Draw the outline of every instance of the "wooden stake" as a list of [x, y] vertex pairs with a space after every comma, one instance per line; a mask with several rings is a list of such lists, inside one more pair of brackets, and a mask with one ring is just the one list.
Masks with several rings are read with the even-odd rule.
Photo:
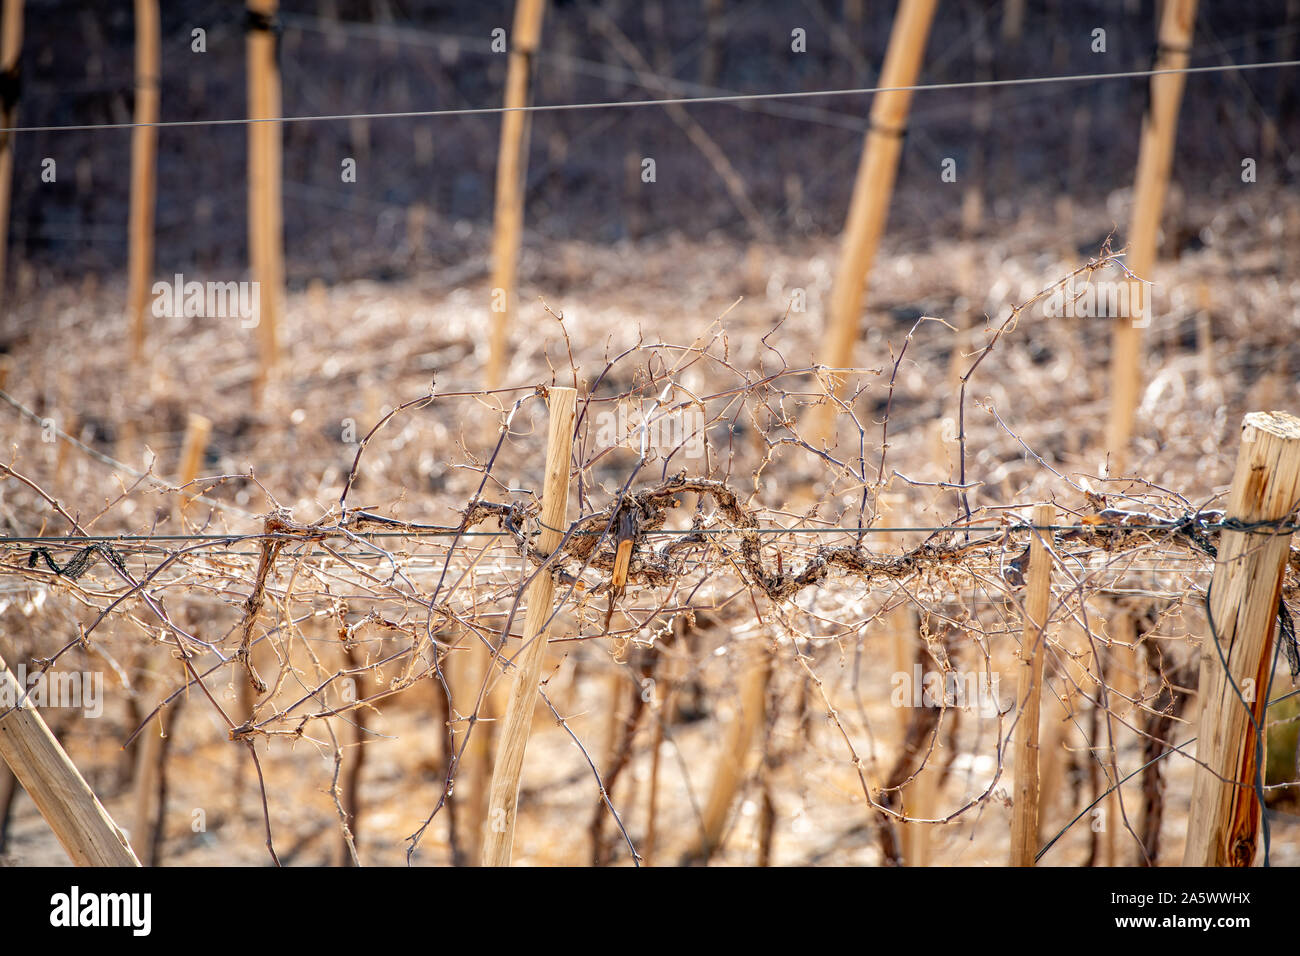
[[[1110, 644], [1103, 651], [1105, 678], [1109, 691], [1107, 697], [1112, 715], [1118, 718], [1111, 727], [1109, 747], [1099, 742], [1095, 744], [1097, 756], [1109, 767], [1112, 761], [1118, 766], [1120, 752], [1134, 739], [1135, 711], [1140, 705], [1142, 690], [1137, 646], [1139, 635], [1136, 618], [1132, 610], [1121, 606], [1111, 615], [1109, 631]], [[1123, 865], [1116, 857], [1117, 851], [1116, 841], [1124, 815], [1121, 803], [1121, 787], [1116, 786], [1105, 800], [1105, 866]], [[1132, 782], [1129, 786], [1131, 794], [1137, 787]]]
[[[257, 306], [259, 319], [260, 366], [257, 387], [259, 395], [279, 361], [278, 328], [282, 303], [284, 277], [281, 166], [281, 123], [261, 121], [248, 124], [249, 204], [248, 210], [249, 248], [253, 278], [258, 284]], [[251, 120], [278, 119], [281, 115], [281, 86], [276, 53], [277, 37], [273, 27], [279, 0], [248, 0], [248, 10], [251, 18], [246, 43], [248, 66], [248, 113]]]
[[4, 855], [7, 849], [8, 837], [12, 808], [18, 787], [17, 780], [6, 764], [0, 761], [0, 856]]
[[1010, 45], [1016, 45], [1021, 38], [1025, 8], [1025, 0], [1005, 0], [1003, 7], [1003, 16], [1001, 26], [1003, 41]]
[[[1142, 279], [1150, 280], [1156, 257], [1159, 228], [1170, 175], [1178, 116], [1186, 74], [1174, 72], [1151, 76], [1151, 104], [1143, 123], [1132, 213], [1127, 239], [1125, 266]], [[1150, 285], [1127, 279], [1128, 314], [1118, 317], [1113, 326], [1111, 366], [1111, 399], [1106, 446], [1111, 458], [1110, 474], [1117, 474], [1125, 468], [1141, 386], [1140, 371], [1142, 328], [1151, 321]], [[1181, 70], [1187, 67], [1197, 0], [1169, 0], [1164, 5], [1159, 32], [1159, 45], [1154, 70]]]
[[[170, 735], [180, 703], [179, 699], [171, 708], [162, 708], [156, 719], [156, 726], [147, 727], [138, 737], [135, 747], [134, 784], [134, 816], [130, 835], [145, 865], [157, 866], [161, 856], [161, 838], [164, 833], [165, 808], [162, 803], [162, 785], [166, 778], [167, 739]], [[183, 487], [196, 478], [211, 429], [211, 421], [193, 412], [189, 417], [183, 442], [177, 474], [177, 487]], [[151, 655], [145, 654], [138, 664], [143, 676], [150, 680], [158, 675]], [[182, 519], [193, 498], [199, 493], [195, 491], [183, 494], [178, 509]]]
[[608, 709], [606, 714], [607, 722], [605, 730], [605, 750], [604, 759], [599, 762], [602, 767], [608, 768], [613, 762], [622, 737], [623, 722], [627, 715], [620, 715], [625, 696], [623, 692], [626, 682], [626, 676], [623, 672], [622, 664], [615, 658], [612, 663], [607, 682], [609, 698]]
[[1040, 783], [1038, 822], [1039, 833], [1057, 804], [1065, 777], [1063, 767], [1065, 755], [1065, 740], [1070, 728], [1066, 718], [1061, 717], [1061, 708], [1052, 695], [1048, 697], [1050, 716], [1043, 731], [1039, 757]]
[[[23, 22], [23, 0], [4, 0], [2, 18], [0, 22], [0, 91], [9, 91], [9, 98], [0, 103], [0, 122], [5, 129], [16, 127], [18, 86]], [[3, 300], [13, 164], [13, 134], [3, 132], [0, 136], [0, 300]]]
[[[184, 487], [197, 478], [202, 464], [202, 460], [211, 432], [212, 424], [210, 420], [198, 413], [191, 413], [188, 417], [186, 430], [183, 441], [178, 476], [179, 487]], [[198, 488], [185, 493], [182, 498], [181, 511], [183, 517], [193, 500], [200, 492]]]
[[[851, 367], [866, 281], [884, 228], [902, 146], [912, 94], [908, 89], [874, 94], [867, 135], [841, 243], [840, 258], [831, 294], [829, 325], [823, 364], [836, 369]], [[937, 0], [900, 0], [879, 82], [881, 88], [897, 88], [915, 85]], [[828, 402], [817, 410], [814, 420], [814, 441], [831, 438], [836, 407]], [[844, 382], [843, 373], [833, 373], [834, 393], [841, 394]]]
[[699, 72], [701, 86], [716, 86], [720, 60], [720, 51], [723, 41], [725, 29], [723, 17], [723, 0], [704, 0], [706, 23], [705, 45], [701, 53]]
[[[919, 635], [919, 625], [917, 613], [909, 603], [902, 603], [891, 612], [888, 619], [890, 629], [894, 670], [896, 674], [911, 674], [914, 661], [918, 661], [918, 648], [923, 654], [924, 644]], [[905, 733], [911, 720], [910, 707], [895, 707], [900, 735]]]
[[451, 655], [448, 669], [454, 705], [463, 720], [454, 725], [456, 752], [460, 753], [454, 798], [457, 803], [456, 823], [459, 858], [469, 865], [477, 865], [481, 858], [483, 834], [491, 780], [493, 743], [500, 710], [496, 688], [491, 685], [483, 697], [467, 743], [462, 749], [465, 733], [470, 732], [470, 716], [492, 665], [492, 653], [475, 632], [464, 634], [468, 647]]
[[[553, 613], [554, 577], [546, 570], [536, 574], [528, 588], [523, 648], [516, 654], [505, 717], [500, 728], [489, 799], [488, 829], [484, 836], [483, 862], [485, 866], [508, 866], [511, 858], [522, 767], [537, 699], [538, 682], [546, 652], [549, 620]], [[560, 546], [567, 522], [570, 465], [577, 392], [574, 388], [553, 387], [549, 389], [550, 417], [538, 548], [547, 556]]]
[[654, 716], [656, 720], [651, 749], [651, 761], [648, 788], [645, 835], [641, 852], [644, 866], [654, 866], [657, 845], [657, 817], [659, 797], [658, 785], [660, 768], [668, 701], [665, 701], [665, 706]]
[[1202, 280], [1197, 285], [1198, 311], [1196, 317], [1196, 329], [1197, 349], [1199, 357], [1201, 382], [1206, 384], [1215, 382], [1215, 373], [1214, 350], [1215, 346], [1211, 308], [1212, 303], [1208, 281]]
[[130, 216], [129, 221], [128, 307], [132, 363], [142, 362], [147, 331], [146, 316], [154, 263], [154, 228], [156, 197], [156, 175], [157, 127], [152, 125], [158, 121], [160, 93], [160, 37], [158, 0], [135, 0], [135, 126], [132, 131]]
[[[1223, 530], [1207, 605], [1214, 631], [1203, 642], [1199, 688], [1200, 704], [1196, 769], [1184, 861], [1185, 866], [1250, 866], [1254, 860], [1261, 809], [1257, 796], [1257, 729], [1263, 727], [1283, 576], [1292, 535]], [[1248, 523], [1290, 520], [1300, 499], [1300, 419], [1282, 412], [1256, 413], [1244, 417], [1241, 447], [1226, 509], [1227, 519]]]
[[[76, 866], [140, 866], [125, 836], [113, 821], [36, 710], [28, 705], [0, 709], [0, 755], [33, 801]], [[23, 701], [25, 692], [0, 656], [0, 686], [4, 687], [3, 700]]]
[[[1025, 620], [1020, 651], [1014, 753], [1015, 795], [1012, 820], [1010, 864], [1014, 866], [1033, 866], [1038, 847], [1039, 752], [1039, 722], [1052, 565], [1051, 531], [1039, 530], [1033, 538], [1025, 599]], [[1035, 508], [1034, 523], [1037, 528], [1049, 528], [1055, 522], [1056, 512], [1054, 505], [1042, 504]]]
[[640, 850], [644, 866], [655, 866], [658, 834], [659, 779], [666, 728], [673, 722], [676, 711], [676, 703], [681, 683], [687, 669], [688, 646], [687, 633], [688, 625], [684, 615], [675, 615], [672, 621], [672, 637], [661, 649], [662, 656], [658, 686], [664, 689], [658, 705], [652, 704], [652, 717], [655, 727], [651, 749], [651, 763], [649, 776], [645, 833]]
[[526, 148], [530, 116], [524, 109], [528, 104], [528, 86], [533, 56], [539, 43], [545, 0], [517, 0], [514, 21], [509, 41], [510, 47], [506, 86], [505, 109], [502, 120], [497, 170], [492, 255], [491, 303], [492, 313], [488, 362], [485, 375], [486, 387], [492, 388], [499, 384], [507, 363], [506, 351], [510, 326], [515, 307], [516, 277], [523, 221], [524, 183], [527, 166]]
[[709, 794], [702, 815], [702, 833], [690, 857], [707, 861], [720, 846], [732, 805], [743, 781], [753, 746], [764, 723], [767, 688], [771, 673], [772, 654], [767, 647], [751, 649], [751, 658], [745, 662], [736, 712], [728, 725]]
[[[366, 748], [371, 732], [367, 726], [366, 711], [359, 709], [351, 720], [352, 728], [351, 753], [346, 756], [346, 772], [341, 788], [340, 803], [345, 817], [348, 832], [340, 838], [339, 855], [343, 867], [359, 865], [360, 821], [363, 812], [362, 785], [366, 754]], [[361, 671], [365, 664], [363, 657], [345, 637], [342, 643], [343, 656], [349, 669], [357, 673], [358, 699], [368, 695], [365, 688], [366, 676]]]
[[[927, 819], [932, 815], [936, 796], [935, 790], [940, 772], [927, 766], [919, 771], [910, 784], [905, 787], [903, 794], [903, 810], [908, 817]], [[924, 867], [930, 865], [932, 824], [910, 822], [900, 825], [899, 838], [904, 864], [909, 867]]]
[[[941, 713], [936, 702], [927, 702], [923, 699], [920, 706], [911, 706], [913, 699], [895, 708], [904, 720], [896, 757], [890, 771], [882, 801], [910, 818], [929, 819], [932, 812], [937, 782], [941, 772], [925, 762], [933, 735], [938, 731]], [[882, 828], [882, 853], [888, 865], [928, 866], [930, 824], [892, 821], [888, 822], [889, 837], [885, 837]], [[917, 633], [917, 625], [913, 623], [910, 643], [913, 647], [910, 658], [904, 658], [898, 672], [915, 675], [924, 694], [924, 673], [937, 662], [931, 652], [931, 645]], [[941, 658], [948, 661], [953, 650], [952, 629], [940, 624], [943, 630], [935, 643], [942, 647]], [[915, 621], [915, 612], [906, 605], [900, 609]], [[953, 710], [949, 720], [955, 720], [959, 711]]]
[[133, 788], [134, 818], [131, 824], [131, 839], [145, 866], [158, 866], [161, 855], [160, 837], [164, 830], [164, 810], [160, 800], [160, 785], [164, 773], [163, 758], [166, 751], [165, 742], [171, 731], [173, 723], [170, 713], [165, 710], [140, 733], [137, 741]]

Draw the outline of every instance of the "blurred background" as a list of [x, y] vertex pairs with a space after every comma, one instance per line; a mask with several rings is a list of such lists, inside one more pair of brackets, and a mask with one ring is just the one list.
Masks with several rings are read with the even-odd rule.
[[[285, 252], [291, 289], [318, 277], [391, 279], [449, 272], [462, 277], [485, 262], [491, 225], [500, 115], [289, 123], [283, 131]], [[536, 104], [869, 87], [877, 82], [895, 5], [835, 0], [767, 4], [740, 0], [660, 0], [590, 4], [549, 3], [531, 89]], [[1025, 217], [1067, 232], [1068, 240], [1095, 252], [1097, 236], [1057, 216], [1058, 197], [1092, 208], [1131, 184], [1149, 81], [1139, 79], [929, 92], [915, 97], [886, 243], [919, 243], [960, 230], [965, 193], [979, 190], [984, 214], [964, 224], [972, 235], [1004, 233]], [[544, 278], [555, 265], [547, 243], [662, 243], [672, 236], [753, 241], [755, 227], [735, 208], [709, 160], [661, 107], [535, 114], [528, 153], [523, 279]], [[282, 3], [283, 112], [288, 116], [493, 107], [502, 102], [507, 56], [491, 50], [493, 28], [510, 29], [512, 4], [372, 0], [304, 3]], [[789, 244], [834, 235], [843, 227], [871, 97], [861, 95], [691, 107], [740, 176], [765, 227]], [[120, 277], [125, 269], [131, 132], [124, 130], [20, 134], [17, 138], [9, 261], [36, 269], [35, 283]], [[921, 69], [921, 84], [1150, 69], [1154, 51], [1156, 2], [1026, 2], [1018, 30], [1006, 20], [1007, 3], [951, 0], [936, 15]], [[1186, 85], [1173, 180], [1184, 197], [1216, 201], [1241, 194], [1241, 158], [1253, 157], [1268, 189], [1295, 186], [1298, 81], [1294, 68], [1199, 75]], [[22, 125], [129, 123], [134, 102], [132, 5], [30, 0], [22, 56]], [[159, 131], [157, 275], [246, 265], [246, 127], [200, 126]], [[161, 5], [161, 120], [232, 120], [245, 112], [244, 8], [236, 2], [178, 0]], [[1299, 47], [1300, 7], [1286, 0], [1200, 5], [1192, 61], [1199, 65], [1291, 59]], [[1168, 252], [1206, 239], [1176, 204], [1166, 237]], [[648, 155], [658, 162], [657, 189], [642, 189], [639, 162]], [[37, 174], [42, 157], [59, 160], [59, 181], [42, 185]], [[940, 163], [957, 160], [958, 184], [939, 184]], [[356, 183], [339, 181], [344, 156], [358, 160]], [[407, 230], [409, 208], [428, 209], [417, 236]], [[806, 53], [792, 53], [791, 30], [806, 31]], [[190, 51], [195, 28], [206, 30], [206, 54]], [[1106, 53], [1093, 53], [1092, 30], [1105, 29]], [[638, 54], [626, 56], [612, 30]]]

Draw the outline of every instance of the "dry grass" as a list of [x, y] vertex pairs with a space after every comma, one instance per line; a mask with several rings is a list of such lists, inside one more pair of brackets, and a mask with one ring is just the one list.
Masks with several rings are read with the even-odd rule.
[[[865, 443], [844, 412], [830, 461], [780, 422], [798, 422], [822, 389], [808, 367], [817, 351], [834, 250], [823, 244], [799, 252], [672, 241], [631, 249], [566, 246], [525, 257], [515, 359], [505, 379], [521, 390], [477, 395], [486, 353], [486, 286], [357, 283], [290, 293], [284, 318], [288, 366], [255, 405], [255, 332], [223, 319], [157, 320], [148, 368], [129, 372], [118, 288], [29, 290], [12, 312], [5, 390], [93, 448], [164, 477], [175, 469], [187, 414], [198, 411], [214, 422], [203, 473], [209, 498], [181, 528], [173, 494], [95, 462], [9, 410], [12, 467], [59, 501], [91, 534], [264, 533], [321, 524], [334, 529], [359, 440], [395, 405], [415, 402], [378, 432], [363, 454], [347, 505], [410, 523], [459, 527], [467, 501], [523, 502], [540, 477], [544, 405], [524, 400], [485, 480], [500, 421], [539, 384], [577, 382], [598, 397], [580, 440], [584, 498], [571, 517], [609, 513], [623, 488], [652, 489], [678, 471], [725, 482], [759, 526], [949, 526], [961, 516], [956, 435], [957, 379], [1015, 305], [1087, 259], [1055, 248], [1052, 230], [1026, 222], [1001, 239], [889, 251], [877, 265], [855, 404]], [[737, 693], [741, 647], [769, 647], [774, 663], [760, 748], [767, 760], [747, 766], [718, 862], [754, 863], [766, 846], [772, 863], [879, 863], [881, 815], [866, 807], [906, 744], [890, 691], [927, 636], [931, 654], [961, 673], [992, 670], [1011, 698], [1018, 593], [1007, 567], [1025, 547], [1025, 532], [971, 535], [981, 547], [945, 564], [928, 554], [905, 574], [864, 577], [843, 564], [805, 588], [779, 588], [825, 545], [852, 548], [856, 536], [766, 536], [747, 552], [739, 516], [718, 496], [681, 493], [663, 528], [687, 535], [699, 500], [708, 541], [683, 543], [682, 566], [660, 581], [646, 559], [605, 636], [602, 549], [571, 554], [565, 570], [586, 583], [558, 620], [545, 691], [601, 770], [607, 769], [646, 654], [655, 653], [655, 686], [612, 798], [635, 843], [646, 837], [653, 746], [660, 732], [655, 864], [677, 863], [690, 850]], [[232, 658], [249, 624], [254, 666], [270, 688], [253, 723], [276, 850], [283, 862], [338, 863], [343, 852], [331, 781], [353, 758], [351, 720], [367, 721], [358, 850], [363, 863], [399, 863], [445, 787], [449, 769], [444, 690], [436, 675], [475, 635], [496, 636], [530, 565], [505, 533], [473, 564], [480, 539], [404, 538], [380, 545], [296, 530], [282, 545], [257, 618], [245, 612], [267, 537], [197, 551], [162, 569], [154, 585], [173, 624]], [[1296, 274], [1300, 210], [1290, 196], [1220, 212], [1210, 246], [1158, 266], [1155, 324], [1132, 481], [1103, 478], [1108, 324], [1026, 311], [972, 378], [966, 411], [969, 497], [978, 525], [1013, 525], [1035, 500], [1055, 499], [1066, 525], [1113, 506], [1168, 518], [1215, 506], [1230, 474], [1241, 412], [1294, 406], [1300, 291], [1277, 278]], [[1089, 724], [1091, 685], [1120, 606], [1146, 621], [1142, 652], [1128, 663], [1137, 701], [1112, 703], [1124, 773], [1140, 765], [1141, 736], [1122, 728], [1149, 715], [1165, 675], [1195, 660], [1209, 558], [1164, 531], [1064, 541], [1087, 561], [1083, 603], [1063, 584], [1054, 603], [1053, 699], [1043, 712], [1068, 728], [1045, 837], [1083, 809], [1110, 763], [1102, 725]], [[234, 661], [206, 679], [214, 701], [192, 688], [172, 730], [165, 863], [265, 863], [263, 805], [253, 766], [219, 714], [242, 724], [246, 674]], [[118, 820], [130, 819], [129, 757], [118, 749], [153, 706], [185, 683], [174, 630], [133, 597], [56, 666], [105, 673], [105, 717], [66, 722], [66, 745]], [[930, 812], [932, 863], [1003, 863], [1009, 824], [999, 750], [1011, 722], [947, 709], [923, 772], [945, 776]], [[517, 863], [589, 863], [597, 789], [583, 754], [543, 706], [525, 764]], [[0, 616], [8, 659], [49, 658], [126, 588], [104, 560], [76, 583], [27, 566], [28, 547], [7, 547]], [[706, 396], [710, 456], [637, 464], [636, 448], [602, 448], [596, 413], [653, 408], [669, 372], [686, 395]], [[69, 528], [28, 485], [0, 482], [0, 517], [9, 535], [66, 534]], [[1136, 862], [1136, 840], [1117, 825], [1113, 851], [1082, 821], [1052, 850], [1047, 862]], [[1162, 862], [1179, 860], [1192, 763], [1175, 755], [1167, 764]], [[28, 803], [19, 803], [8, 850], [10, 863], [60, 862], [56, 847]], [[356, 697], [404, 690], [358, 709], [341, 698], [341, 627], [365, 662]], [[121, 547], [136, 579], [158, 569], [177, 542]], [[445, 810], [418, 843], [417, 863], [451, 861]], [[866, 538], [871, 559], [899, 556], [931, 537], [921, 531]], [[1300, 830], [1280, 814], [1273, 825], [1273, 862], [1299, 863]], [[918, 607], [923, 629], [895, 645], [893, 607]], [[630, 857], [606, 819], [600, 858], [625, 864]], [[1137, 777], [1122, 790], [1134, 830], [1143, 793]], [[217, 658], [182, 639], [200, 673]], [[293, 514], [270, 530], [262, 518], [279, 505]], [[881, 427], [888, 408], [888, 462], [881, 469]], [[796, 288], [807, 298], [807, 312], [786, 311]], [[932, 543], [965, 548], [957, 532]], [[1186, 739], [1185, 713], [1169, 736]]]

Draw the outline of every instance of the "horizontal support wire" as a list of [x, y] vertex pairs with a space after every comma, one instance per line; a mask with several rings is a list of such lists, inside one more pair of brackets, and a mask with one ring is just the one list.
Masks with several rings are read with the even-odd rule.
[[[1036, 525], [1019, 523], [1006, 525], [978, 525], [858, 527], [726, 528], [690, 530], [691, 534], [721, 536], [754, 533], [768, 535], [874, 534], [964, 532], [1063, 532], [1147, 531], [1154, 532], [1178, 530], [1178, 524], [1155, 525], [1093, 524], [1071, 525]], [[316, 537], [311, 533], [293, 534], [252, 532], [248, 533], [220, 533], [125, 535], [0, 536], [0, 546], [55, 544], [82, 545], [95, 542], [119, 543], [148, 542], [246, 541], [257, 540], [301, 540]], [[348, 531], [347, 536], [365, 539], [381, 539], [433, 537], [499, 537], [509, 533], [505, 531], [461, 531], [454, 528], [378, 532]], [[1215, 522], [1198, 525], [1203, 530], [1227, 530], [1292, 534], [1300, 529], [1297, 524], [1264, 522], [1244, 528], [1229, 522]], [[675, 537], [687, 533], [689, 529], [656, 529], [641, 531], [640, 535]], [[600, 536], [600, 531], [580, 529], [573, 532], [575, 536], [587, 535]], [[321, 536], [339, 532], [335, 528], [321, 527]]]
[[1135, 79], [1174, 74], [1207, 74], [1283, 68], [1300, 66], [1300, 59], [1239, 64], [1218, 64], [1178, 69], [1140, 70], [1093, 74], [1074, 74], [889, 87], [867, 87], [825, 90], [734, 94], [557, 104], [534, 104], [517, 107], [472, 107], [431, 110], [286, 116], [282, 117], [160, 121], [151, 123], [72, 124], [0, 128], [0, 133], [20, 133], [119, 130], [143, 127], [166, 128], [237, 126], [259, 123], [297, 123], [345, 121], [364, 119], [428, 118], [503, 114], [510, 112], [541, 113], [614, 109], [798, 100], [820, 97], [840, 97], [892, 92], [926, 92], [1040, 85], [1056, 83], [1080, 83], [1120, 79]]

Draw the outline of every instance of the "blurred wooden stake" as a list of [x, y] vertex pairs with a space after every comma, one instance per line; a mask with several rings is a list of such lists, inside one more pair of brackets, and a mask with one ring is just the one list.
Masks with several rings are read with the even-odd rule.
[[[1183, 866], [1247, 866], [1254, 863], [1261, 810], [1258, 798], [1258, 732], [1264, 725], [1282, 583], [1292, 535], [1235, 531], [1223, 529], [1209, 593], [1208, 611], [1214, 627], [1203, 643], [1199, 686], [1200, 708], [1195, 775]], [[1258, 412], [1245, 415], [1240, 450], [1226, 508], [1227, 518], [1246, 523], [1294, 520], [1294, 510], [1300, 498], [1300, 419], [1282, 412]]]
[[156, 162], [158, 131], [156, 126], [159, 116], [160, 84], [160, 36], [158, 0], [135, 0], [135, 107], [132, 134], [130, 211], [129, 218], [128, 311], [130, 327], [131, 362], [138, 365], [143, 359], [147, 328], [148, 303], [154, 264], [154, 231], [156, 196]]
[[[1113, 781], [1120, 779], [1119, 754], [1133, 738], [1135, 700], [1141, 695], [1138, 680], [1139, 661], [1136, 646], [1139, 637], [1137, 623], [1131, 610], [1120, 607], [1110, 620], [1110, 645], [1101, 652], [1105, 670], [1106, 698], [1113, 720], [1105, 739], [1109, 746], [1099, 741], [1094, 744]], [[1121, 798], [1121, 787], [1116, 786], [1106, 798], [1104, 820], [1104, 866], [1123, 865], [1118, 858], [1117, 838], [1125, 816]], [[1136, 788], [1130, 785], [1130, 793]]]
[[[913, 663], [917, 659], [917, 649], [923, 646], [919, 633], [919, 625], [917, 613], [910, 603], [904, 603], [895, 608], [888, 617], [895, 674], [901, 674], [910, 677], [912, 673]], [[894, 707], [898, 723], [899, 734], [905, 734], [911, 719], [910, 706]]]
[[[1011, 834], [1010, 865], [1015, 866], [1034, 866], [1038, 846], [1039, 752], [1039, 720], [1045, 656], [1046, 632], [1051, 593], [1052, 552], [1050, 546], [1052, 532], [1048, 530], [1034, 531], [1025, 597], [1025, 614], [1019, 664], [1016, 723], [1014, 733], [1014, 798]], [[1050, 528], [1056, 517], [1055, 506], [1041, 503], [1034, 510], [1034, 525], [1040, 529]]]
[[[878, 86], [895, 91], [874, 93], [868, 132], [854, 187], [831, 294], [829, 324], [822, 364], [835, 369], [851, 368], [866, 282], [885, 225], [913, 92], [900, 88], [915, 85], [937, 0], [900, 0]], [[812, 442], [831, 439], [836, 407], [829, 401], [816, 409]], [[835, 394], [843, 394], [845, 373], [832, 373]]]
[[527, 166], [527, 147], [530, 118], [526, 110], [529, 96], [528, 87], [533, 57], [539, 43], [545, 0], [517, 0], [513, 26], [509, 39], [509, 56], [497, 169], [490, 297], [492, 311], [488, 361], [485, 376], [485, 387], [493, 388], [500, 384], [508, 363], [507, 350], [510, 326], [515, 310], [517, 271], [523, 224], [524, 189]]
[[645, 833], [640, 852], [645, 866], [655, 866], [658, 833], [659, 777], [665, 743], [665, 730], [675, 720], [677, 700], [682, 682], [688, 670], [689, 648], [687, 637], [688, 625], [684, 615], [675, 615], [672, 620], [672, 637], [660, 648], [663, 654], [659, 686], [665, 688], [659, 704], [651, 703], [652, 717], [655, 727], [651, 747], [651, 763], [648, 783], [647, 814]]
[[699, 68], [700, 84], [704, 86], [715, 86], [718, 77], [721, 50], [725, 33], [725, 23], [723, 13], [723, 0], [704, 0], [706, 27], [704, 48], [700, 54]]
[[[0, 22], [0, 96], [4, 96], [0, 108], [0, 125], [7, 129], [16, 126], [19, 82], [19, 66], [22, 40], [23, 14], [23, 0], [4, 0], [2, 18]], [[0, 133], [0, 301], [4, 301], [4, 290], [13, 162], [13, 133]]]
[[728, 725], [716, 767], [711, 789], [702, 814], [702, 833], [690, 857], [706, 862], [720, 846], [734, 800], [744, 780], [752, 750], [764, 723], [767, 688], [771, 673], [772, 655], [768, 647], [751, 647], [740, 677], [740, 695], [736, 704], [737, 708]]
[[[131, 830], [132, 839], [144, 864], [150, 866], [159, 865], [162, 853], [162, 838], [165, 832], [165, 811], [163, 793], [166, 777], [167, 739], [170, 735], [181, 699], [170, 707], [164, 707], [139, 736], [135, 745], [134, 786], [134, 818]], [[183, 488], [197, 477], [211, 430], [211, 422], [202, 415], [191, 413], [188, 420], [177, 471], [177, 486]], [[147, 682], [158, 676], [153, 654], [145, 653], [137, 664]], [[177, 506], [183, 529], [185, 514], [198, 491], [184, 491]]]
[[[140, 866], [125, 836], [118, 828], [36, 710], [29, 705], [0, 711], [0, 755], [34, 803], [76, 866]], [[23, 701], [26, 692], [0, 657], [0, 681], [6, 685], [3, 697]]]
[[[1151, 76], [1150, 106], [1143, 122], [1131, 220], [1127, 236], [1125, 266], [1133, 273], [1149, 283], [1157, 252], [1160, 225], [1173, 159], [1174, 142], [1186, 74], [1174, 72]], [[1119, 475], [1127, 466], [1130, 441], [1142, 385], [1140, 376], [1142, 329], [1151, 321], [1151, 285], [1133, 280], [1125, 280], [1128, 288], [1128, 313], [1117, 317], [1113, 326], [1111, 365], [1111, 398], [1106, 445], [1110, 458], [1109, 475]], [[1153, 68], [1157, 70], [1181, 70], [1187, 68], [1197, 0], [1166, 0], [1160, 24], [1158, 54]]]
[[283, 223], [281, 169], [281, 123], [264, 120], [278, 120], [281, 115], [281, 83], [277, 60], [277, 34], [275, 28], [278, 0], [248, 0], [249, 23], [246, 42], [248, 67], [248, 117], [256, 122], [248, 124], [249, 205], [248, 210], [249, 246], [253, 279], [258, 283], [256, 301], [260, 356], [260, 365], [255, 389], [258, 402], [279, 360], [278, 328], [283, 297]]
[[[521, 773], [538, 694], [538, 683], [547, 648], [549, 621], [553, 613], [555, 580], [548, 568], [536, 573], [528, 587], [523, 645], [514, 656], [508, 704], [499, 732], [490, 793], [487, 830], [484, 835], [483, 865], [504, 867], [510, 864], [517, 811]], [[573, 388], [553, 387], [549, 389], [549, 426], [538, 547], [543, 554], [551, 555], [561, 544], [567, 524], [570, 461], [572, 452], [577, 391]]]
[[[927, 766], [922, 768], [903, 791], [902, 800], [903, 813], [910, 818], [927, 819], [931, 817], [936, 795], [935, 791], [940, 771]], [[919, 822], [908, 822], [900, 825], [899, 841], [905, 865], [909, 867], [924, 867], [929, 865], [931, 844], [930, 840], [932, 824]]]
[[1040, 771], [1040, 785], [1038, 823], [1040, 833], [1059, 800], [1065, 777], [1064, 771], [1066, 738], [1069, 731], [1068, 717], [1063, 717], [1060, 703], [1054, 694], [1047, 696], [1050, 716], [1042, 735], [1039, 763]]
[[161, 841], [157, 838], [162, 835], [164, 810], [160, 800], [160, 785], [163, 777], [162, 758], [165, 751], [164, 743], [171, 730], [168, 710], [164, 709], [137, 737], [133, 789], [134, 817], [131, 827], [131, 839], [145, 866], [157, 866], [161, 856]]
[[413, 258], [425, 254], [428, 249], [426, 233], [428, 226], [428, 207], [423, 203], [417, 202], [407, 208], [406, 227], [406, 239], [409, 253]]
[[[188, 417], [182, 448], [178, 473], [178, 485], [183, 488], [197, 479], [211, 433], [212, 425], [211, 421], [202, 415], [192, 412]], [[201, 489], [188, 489], [183, 491], [181, 507], [182, 522], [195, 497], [201, 493]]]
[[1197, 284], [1197, 297], [1198, 311], [1196, 317], [1196, 336], [1201, 378], [1204, 383], [1211, 383], [1215, 381], [1214, 340], [1212, 312], [1212, 300], [1208, 281], [1202, 280]]
[[1002, 38], [1007, 44], [1014, 45], [1018, 43], [1022, 34], [1025, 5], [1025, 0], [1004, 0], [1003, 7], [1003, 14], [1001, 26]]
[[[477, 633], [468, 630], [462, 635], [468, 646], [450, 657], [448, 669], [453, 701], [461, 720], [454, 725], [456, 753], [460, 753], [454, 798], [457, 804], [456, 824], [459, 858], [470, 865], [477, 865], [482, 855], [483, 835], [492, 770], [491, 762], [497, 719], [501, 712], [498, 690], [502, 684], [494, 674], [479, 703], [479, 695], [492, 668], [492, 653]], [[477, 703], [477, 719], [469, 720]], [[464, 745], [464, 736], [469, 731], [469, 742]]]

